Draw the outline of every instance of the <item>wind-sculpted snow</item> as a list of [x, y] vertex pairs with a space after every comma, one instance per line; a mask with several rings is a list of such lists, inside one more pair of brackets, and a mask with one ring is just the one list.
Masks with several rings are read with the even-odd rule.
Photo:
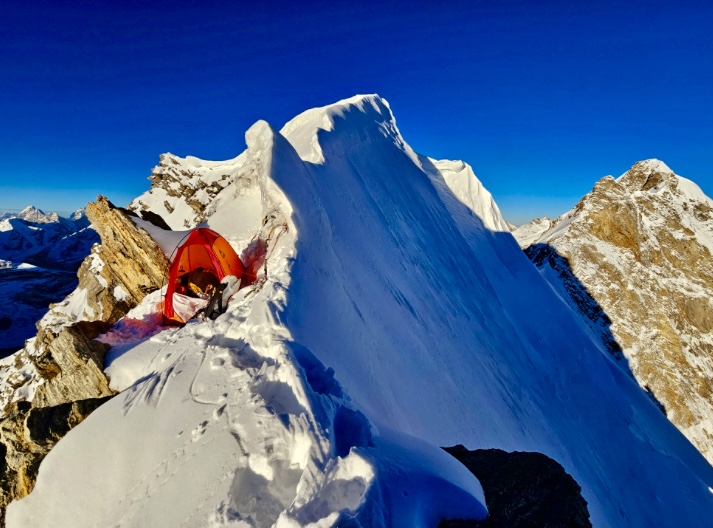
[[[582, 487], [595, 526], [705, 526], [713, 514], [713, 470], [629, 379], [596, 347], [583, 323], [553, 292], [518, 248], [490, 197], [467, 166], [417, 155], [402, 139], [386, 102], [368, 95], [307, 112], [279, 131], [258, 121], [246, 134], [247, 151], [217, 170], [229, 175], [224, 187], [200, 212], [174, 209], [173, 225], [194, 225], [203, 217], [241, 252], [258, 232], [284, 225], [287, 229], [270, 247], [264, 275], [255, 287], [242, 289], [223, 317], [150, 334], [158, 297], [149, 298], [103, 339], [114, 343], [107, 371], [115, 388], [124, 391], [71, 432], [43, 462], [35, 492], [8, 509], [8, 526], [346, 526], [435, 526], [442, 517], [482, 518], [484, 502], [479, 484], [465, 468], [437, 447], [448, 445], [542, 452], [561, 463]], [[162, 205], [146, 200], [142, 205], [161, 210]]]
[[[102, 340], [115, 343], [107, 370], [114, 388], [124, 392], [92, 415], [84, 428], [69, 435], [44, 463], [36, 491], [9, 514], [8, 525], [41, 526], [275, 526], [337, 525], [355, 516], [366, 527], [386, 523], [385, 515], [409, 526], [434, 525], [444, 512], [454, 517], [483, 516], [483, 496], [476, 481], [455, 460], [429, 445], [397, 435], [377, 436], [370, 421], [356, 409], [333, 376], [309, 351], [291, 340], [269, 303], [284, 303], [285, 289], [278, 279], [287, 277], [276, 270], [275, 280], [261, 290], [244, 290], [232, 304], [230, 313], [215, 322], [197, 323], [155, 334], [155, 309], [161, 295], [153, 294]], [[87, 500], [96, 484], [101, 483], [101, 500]], [[389, 499], [398, 515], [375, 508]], [[87, 460], [93, 461], [80, 475], [65, 468], [85, 465]], [[422, 500], [427, 506], [420, 511], [413, 506]], [[81, 507], [80, 511], [64, 507], [69, 503]], [[413, 451], [419, 456], [403, 456]], [[112, 456], [105, 455], [111, 445]]]

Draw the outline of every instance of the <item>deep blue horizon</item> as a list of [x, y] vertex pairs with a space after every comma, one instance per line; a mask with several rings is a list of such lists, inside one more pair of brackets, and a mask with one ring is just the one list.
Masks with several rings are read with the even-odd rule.
[[0, 113], [0, 210], [18, 210], [31, 203], [42, 209], [70, 212], [103, 193], [121, 206], [149, 188], [147, 177], [163, 151], [215, 160], [234, 158], [244, 149], [244, 132], [260, 118], [277, 128], [302, 111], [362, 93], [377, 93], [389, 101], [404, 139], [419, 153], [436, 158], [462, 159], [470, 164], [511, 222], [521, 223], [539, 215], [555, 216], [569, 209], [604, 175], [618, 176], [640, 159], [660, 158], [679, 174], [697, 182], [709, 196], [713, 194], [713, 173], [709, 165], [713, 143], [713, 6], [692, 2], [604, 2], [585, 6], [564, 2], [447, 2], [437, 6], [398, 2], [296, 4], [277, 1], [258, 6], [240, 2], [149, 4], [130, 2], [17, 2], [13, 0], [4, 9]]

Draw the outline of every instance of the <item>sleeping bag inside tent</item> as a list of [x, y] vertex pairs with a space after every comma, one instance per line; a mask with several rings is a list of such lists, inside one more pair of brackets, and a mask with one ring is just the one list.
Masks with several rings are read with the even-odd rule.
[[244, 272], [244, 267], [240, 259], [227, 240], [214, 231], [207, 228], [199, 228], [192, 231], [176, 249], [168, 273], [168, 281], [163, 304], [163, 313], [164, 323], [183, 324], [197, 311], [181, 310], [177, 304], [191, 304], [191, 298], [199, 298], [226, 277], [231, 275], [241, 280]]

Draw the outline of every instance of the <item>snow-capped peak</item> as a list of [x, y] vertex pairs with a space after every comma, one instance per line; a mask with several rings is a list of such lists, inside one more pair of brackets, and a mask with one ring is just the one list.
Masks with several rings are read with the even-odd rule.
[[[506, 231], [510, 230], [492, 196], [484, 187], [468, 164], [458, 160], [437, 160], [418, 155], [407, 143], [400, 134], [388, 102], [376, 94], [353, 96], [330, 105], [305, 111], [287, 123], [280, 132], [297, 152], [302, 160], [316, 164], [325, 164], [331, 151], [336, 157], [344, 157], [355, 147], [361, 151], [368, 145], [375, 160], [392, 154], [386, 152], [395, 148], [399, 150], [426, 174], [438, 181], [443, 180], [453, 195], [483, 221], [484, 226], [493, 231]], [[325, 134], [335, 132], [330, 138]]]
[[630, 193], [643, 192], [652, 192], [657, 193], [663, 190], [667, 189], [685, 200], [697, 203], [704, 203], [708, 207], [713, 207], [713, 201], [692, 181], [677, 174], [662, 161], [655, 159], [649, 159], [638, 162], [615, 181], [620, 184]]
[[636, 169], [650, 172], [651, 173], [655, 172], [666, 173], [673, 173], [673, 171], [667, 164], [660, 160], [654, 158], [643, 160], [635, 163], [631, 170], [636, 170]]
[[713, 462], [713, 437], [709, 420], [713, 407], [706, 389], [713, 376], [713, 361], [700, 350], [711, 350], [713, 346], [710, 319], [713, 312], [713, 270], [710, 256], [713, 252], [713, 201], [693, 182], [676, 174], [662, 161], [652, 159], [639, 162], [615, 181], [611, 176], [603, 177], [574, 208], [557, 219], [546, 229], [540, 229], [534, 222], [516, 231], [514, 235], [544, 276], [584, 317], [593, 330], [600, 335], [604, 348], [614, 354], [648, 392], [656, 397], [669, 417], [709, 460]]
[[45, 223], [56, 222], [59, 220], [59, 216], [55, 212], [47, 214], [41, 210], [31, 205], [24, 208], [16, 217], [30, 222], [39, 223]]
[[44, 216], [45, 214], [43, 211], [38, 208], [37, 208], [32, 205], [29, 205], [23, 209], [19, 214], [18, 216], [36, 215], [40, 215]]
[[433, 167], [438, 171], [438, 176], [442, 177], [452, 194], [473, 213], [481, 219], [485, 227], [492, 231], [510, 232], [510, 228], [501, 213], [491, 194], [482, 184], [475, 174], [471, 166], [463, 161], [424, 159], [423, 157], [418, 160], [421, 168], [428, 173], [434, 173], [428, 168]]
[[86, 218], [85, 210], [86, 209], [82, 208], [74, 212], [70, 217], [71, 220], [76, 221]]
[[300, 114], [291, 120], [280, 130], [281, 134], [287, 138], [302, 159], [314, 163], [323, 163], [325, 159], [323, 148], [326, 147], [319, 142], [319, 131], [329, 132], [334, 130], [336, 121], [340, 119], [344, 120], [349, 115], [350, 132], [362, 143], [369, 138], [375, 137], [370, 132], [377, 132], [377, 136], [389, 137], [401, 144], [405, 144], [399, 133], [388, 102], [375, 94], [359, 95], [322, 107], [310, 109]]
[[636, 163], [626, 172], [615, 180], [622, 185], [630, 192], [657, 190], [663, 185], [669, 184], [675, 187], [677, 178], [674, 172], [662, 161], [655, 159], [648, 159]]

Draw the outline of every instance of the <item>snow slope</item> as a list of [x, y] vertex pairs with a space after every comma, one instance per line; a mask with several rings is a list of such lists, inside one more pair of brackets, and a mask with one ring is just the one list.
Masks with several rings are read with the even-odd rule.
[[[157, 329], [156, 294], [103, 338], [115, 344], [106, 369], [115, 387], [125, 390], [69, 433], [42, 463], [35, 492], [8, 508], [8, 526], [345, 526], [349, 519], [362, 526], [434, 526], [441, 517], [482, 516], [482, 493], [476, 480], [436, 447], [461, 443], [470, 448], [540, 451], [560, 462], [582, 487], [595, 526], [706, 526], [713, 515], [713, 469], [627, 377], [596, 347], [583, 323], [554, 293], [521, 252], [491, 198], [466, 164], [433, 160], [415, 153], [400, 136], [387, 103], [377, 96], [360, 96], [299, 115], [279, 132], [260, 121], [246, 133], [247, 150], [222, 168], [225, 186], [204, 208], [205, 224], [225, 234], [239, 251], [248, 250], [255, 233], [272, 234], [266, 275], [256, 288], [242, 290], [225, 315], [213, 322], [194, 322], [181, 329]], [[163, 192], [155, 188], [136, 202], [158, 213], [167, 211]], [[189, 226], [201, 219], [184, 209], [185, 217], [171, 217], [172, 227]]]

